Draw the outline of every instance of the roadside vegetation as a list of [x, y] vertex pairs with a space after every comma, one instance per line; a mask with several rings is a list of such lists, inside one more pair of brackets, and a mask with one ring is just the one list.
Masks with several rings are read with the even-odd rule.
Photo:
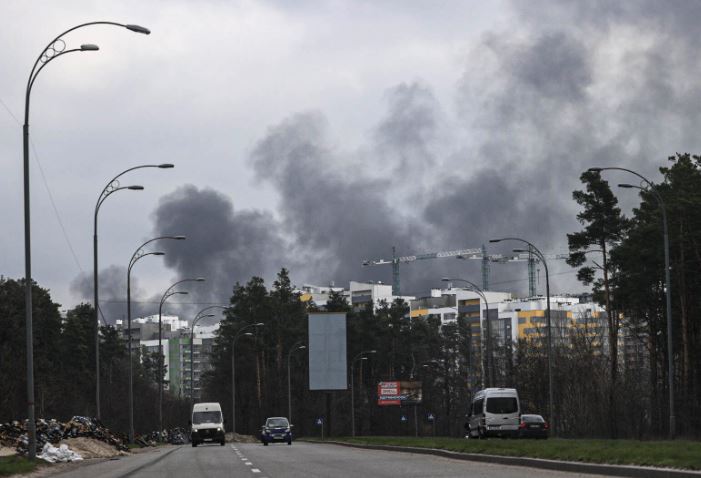
[[457, 438], [373, 437], [345, 437], [332, 439], [356, 444], [406, 446], [432, 448], [458, 452], [547, 459], [605, 464], [649, 466], [697, 470], [701, 470], [701, 443], [693, 441], [660, 441], [565, 439], [531, 440], [504, 440], [500, 439], [480, 440], [469, 440]]
[[9, 456], [0, 457], [0, 476], [9, 476], [15, 474], [28, 473], [35, 470], [39, 466], [41, 465], [38, 460], [30, 460], [24, 457], [14, 455]]

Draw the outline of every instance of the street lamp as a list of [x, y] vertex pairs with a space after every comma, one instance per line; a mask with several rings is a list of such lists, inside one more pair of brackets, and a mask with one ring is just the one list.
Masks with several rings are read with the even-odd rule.
[[148, 240], [138, 247], [132, 256], [128, 264], [127, 281], [127, 326], [128, 354], [129, 358], [128, 389], [129, 438], [129, 442], [133, 443], [134, 439], [133, 394], [133, 365], [132, 354], [131, 301], [131, 286], [130, 277], [132, 269], [136, 262], [145, 256], [152, 255], [163, 256], [164, 252], [145, 252], [144, 247], [150, 243], [155, 241], [164, 239], [179, 240], [186, 240], [185, 236], [177, 235], [179, 236], [161, 236]]
[[250, 324], [243, 327], [239, 330], [232, 341], [232, 354], [231, 358], [232, 364], [232, 430], [233, 434], [236, 434], [236, 389], [235, 366], [235, 345], [239, 338], [243, 336], [252, 336], [252, 332], [243, 332], [246, 330], [253, 327], [259, 327], [264, 325], [264, 323], [260, 322], [254, 324]]
[[363, 355], [370, 354], [376, 354], [377, 350], [370, 350], [368, 351], [362, 351], [354, 357], [351, 363], [351, 410], [352, 432], [352, 436], [356, 436], [355, 427], [355, 417], [354, 394], [354, 365], [357, 360], [365, 360], [369, 359]]
[[305, 345], [302, 345], [302, 342], [296, 342], [288, 352], [287, 361], [287, 368], [288, 390], [288, 419], [289, 423], [292, 423], [292, 416], [291, 393], [291, 375], [290, 364], [291, 354], [296, 350], [303, 350], [307, 348]]
[[42, 50], [31, 69], [26, 88], [25, 97], [25, 111], [23, 129], [23, 136], [24, 222], [25, 256], [25, 304], [27, 372], [28, 435], [28, 457], [33, 460], [36, 456], [36, 432], [34, 394], [32, 308], [31, 240], [31, 230], [29, 166], [29, 126], [30, 96], [35, 81], [41, 70], [53, 60], [68, 53], [99, 50], [99, 46], [92, 44], [84, 44], [77, 48], [66, 49], [66, 44], [62, 37], [73, 31], [86, 26], [102, 24], [123, 27], [135, 32], [146, 34], [150, 34], [149, 29], [136, 25], [126, 25], [113, 22], [97, 21], [78, 25], [67, 30], [56, 37]]
[[534, 253], [542, 263], [545, 269], [546, 281], [546, 287], [547, 315], [546, 319], [547, 333], [548, 365], [549, 409], [549, 418], [554, 435], [557, 431], [554, 404], [553, 374], [552, 369], [552, 335], [551, 312], [549, 278], [549, 271], [546, 259], [542, 252], [534, 245], [530, 242], [524, 239], [516, 237], [508, 237], [497, 239], [491, 239], [489, 243], [495, 243], [503, 241], [517, 241], [528, 245], [528, 250], [517, 249], [513, 251]]
[[466, 284], [468, 289], [476, 293], [484, 300], [486, 309], [485, 311], [486, 333], [486, 337], [485, 341], [486, 345], [486, 357], [485, 357], [487, 373], [483, 375], [483, 387], [485, 387], [485, 378], [487, 388], [492, 386], [494, 382], [493, 367], [492, 346], [491, 341], [492, 337], [490, 320], [489, 315], [489, 303], [484, 291], [471, 281], [459, 278], [449, 278], [445, 277], [441, 279], [444, 282], [462, 282]]
[[163, 429], [162, 416], [163, 385], [164, 379], [164, 365], [162, 345], [162, 309], [165, 302], [171, 297], [175, 295], [187, 295], [188, 291], [173, 291], [172, 289], [178, 285], [185, 282], [204, 282], [205, 278], [199, 277], [197, 278], [193, 278], [183, 279], [174, 283], [166, 290], [161, 299], [159, 305], [159, 328], [158, 350], [159, 358], [159, 441], [160, 439], [160, 435]]
[[94, 216], [93, 257], [94, 300], [95, 316], [95, 343], [96, 377], [96, 416], [98, 420], [101, 419], [100, 392], [100, 375], [99, 334], [100, 314], [98, 296], [99, 287], [98, 262], [98, 213], [100, 208], [103, 203], [111, 194], [120, 190], [143, 190], [144, 188], [138, 185], [125, 186], [121, 186], [118, 178], [130, 171], [137, 169], [154, 167], [163, 169], [175, 167], [171, 164], [161, 164], [159, 165], [142, 165], [130, 168], [122, 172], [110, 180], [104, 188], [99, 196], [95, 207]]
[[[659, 193], [655, 184], [640, 174], [632, 170], [619, 167], [598, 167], [587, 169], [591, 172], [598, 172], [610, 170], [615, 170], [627, 172], [636, 176], [649, 186], [648, 190], [654, 195], [660, 206], [662, 214], [663, 224], [663, 238], [665, 265], [666, 312], [667, 318], [668, 375], [669, 401], [669, 408], [670, 412], [669, 423], [669, 437], [673, 439], [676, 434], [676, 424], [674, 398], [674, 374], [673, 341], [672, 306], [671, 297], [671, 280], [670, 276], [671, 270], [669, 251], [668, 222], [666, 208], [664, 201]], [[642, 189], [641, 187], [625, 184], [618, 185], [624, 188], [633, 188]]]
[[190, 344], [190, 394], [191, 404], [194, 404], [194, 329], [196, 324], [200, 319], [205, 318], [214, 317], [215, 314], [202, 314], [205, 312], [212, 309], [217, 308], [225, 310], [229, 308], [227, 307], [214, 305], [206, 307], [198, 312], [193, 320], [191, 325]]

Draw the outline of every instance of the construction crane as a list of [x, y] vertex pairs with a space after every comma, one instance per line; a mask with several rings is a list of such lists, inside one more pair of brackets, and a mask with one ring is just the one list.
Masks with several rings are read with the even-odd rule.
[[393, 295], [400, 295], [400, 279], [399, 264], [404, 263], [410, 263], [419, 260], [433, 259], [453, 257], [458, 257], [462, 259], [475, 259], [482, 260], [482, 274], [484, 291], [488, 289], [489, 262], [492, 261], [500, 262], [501, 261], [506, 262], [504, 256], [498, 254], [492, 255], [487, 255], [484, 244], [481, 248], [465, 249], [446, 251], [433, 252], [407, 256], [398, 257], [396, 254], [396, 248], [392, 246], [392, 259], [364, 260], [362, 266], [374, 266], [387, 265], [391, 264], [393, 273], [392, 291]]
[[[396, 247], [392, 246], [392, 259], [363, 260], [362, 266], [371, 266], [392, 265], [392, 293], [396, 296], [401, 295], [399, 264], [409, 263], [421, 260], [454, 257], [467, 260], [481, 260], [482, 278], [482, 290], [489, 290], [490, 263], [528, 262], [529, 296], [536, 296], [535, 265], [541, 261], [531, 251], [511, 256], [505, 256], [501, 254], [487, 254], [486, 248], [483, 244], [481, 248], [463, 249], [448, 251], [433, 252], [407, 256], [396, 256]], [[545, 254], [546, 259], [560, 260], [568, 258], [568, 254]]]
[[[500, 258], [489, 259], [493, 262], [501, 263], [518, 262], [528, 262], [529, 297], [533, 297], [537, 295], [536, 284], [536, 264], [541, 262], [529, 245], [529, 251], [510, 256], [504, 256]], [[565, 260], [569, 258], [569, 254], [542, 254], [546, 260]], [[483, 269], [483, 276], [484, 274], [484, 267]]]

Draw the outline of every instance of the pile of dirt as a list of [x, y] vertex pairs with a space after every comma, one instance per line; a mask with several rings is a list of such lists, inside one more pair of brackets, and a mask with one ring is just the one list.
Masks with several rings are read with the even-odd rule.
[[0, 445], [0, 457], [7, 456], [15, 455], [17, 453], [16, 452], [15, 448], [11, 447], [7, 447]]
[[94, 438], [82, 437], [77, 437], [75, 438], [68, 438], [61, 441], [60, 444], [65, 444], [73, 451], [81, 455], [84, 459], [99, 458], [110, 458], [116, 456], [126, 455], [126, 452], [119, 450], [112, 445]]

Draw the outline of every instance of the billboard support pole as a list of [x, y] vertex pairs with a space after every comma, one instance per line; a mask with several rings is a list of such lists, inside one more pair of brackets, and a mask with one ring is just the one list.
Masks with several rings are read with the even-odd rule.
[[418, 415], [417, 411], [418, 405], [417, 403], [415, 406], [414, 404], [414, 415], [415, 433], [415, 437], [418, 437]]

